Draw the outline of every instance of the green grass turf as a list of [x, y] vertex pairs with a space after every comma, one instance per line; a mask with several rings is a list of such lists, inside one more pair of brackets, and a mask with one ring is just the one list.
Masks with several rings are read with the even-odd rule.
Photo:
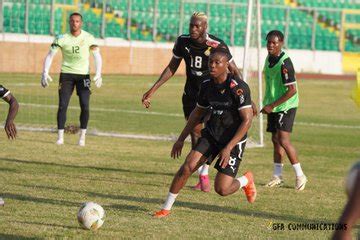
[[[137, 140], [88, 136], [86, 148], [76, 146], [77, 135], [65, 135], [66, 145], [55, 146], [56, 133], [20, 132], [17, 141], [7, 141], [4, 133], [0, 140], [2, 150], [0, 154], [0, 195], [5, 199], [6, 205], [0, 208], [0, 239], [45, 239], [118, 239], [122, 238], [155, 239], [323, 239], [331, 237], [332, 231], [276, 231], [268, 229], [270, 223], [303, 223], [336, 222], [346, 201], [343, 186], [344, 178], [349, 168], [360, 156], [359, 137], [360, 131], [357, 127], [360, 119], [360, 112], [348, 97], [353, 83], [346, 81], [303, 81], [299, 80], [301, 102], [292, 139], [309, 182], [304, 192], [296, 193], [293, 188], [295, 179], [293, 171], [287, 160], [284, 169], [285, 187], [276, 189], [268, 189], [263, 186], [272, 175], [272, 150], [268, 134], [263, 148], [247, 149], [239, 171], [253, 170], [258, 188], [258, 200], [253, 204], [248, 204], [242, 191], [227, 197], [220, 197], [213, 190], [209, 193], [196, 192], [189, 188], [198, 180], [193, 175], [178, 197], [171, 215], [165, 219], [153, 219], [150, 214], [160, 208], [165, 198], [173, 175], [180, 165], [189, 149], [188, 143], [180, 160], [169, 159], [172, 142]], [[156, 77], [124, 76], [104, 76], [104, 88], [94, 90], [92, 107], [122, 109], [143, 111], [140, 101], [143, 92]], [[178, 134], [185, 122], [181, 116], [176, 117], [123, 113], [116, 116], [92, 113], [90, 124], [105, 128], [110, 124], [121, 132], [141, 134]], [[56, 104], [56, 82], [48, 89], [40, 89], [38, 76], [13, 75], [1, 74], [0, 82], [9, 88], [23, 102]], [[152, 111], [181, 114], [181, 97], [182, 78], [174, 78], [154, 97]], [[77, 223], [76, 214], [81, 202], [94, 201], [102, 205], [106, 212], [106, 219], [102, 228], [95, 232], [82, 230]], [[29, 113], [23, 106], [19, 115], [19, 123], [31, 123], [56, 126], [53, 109], [47, 112]], [[331, 126], [313, 126], [309, 123], [327, 124]], [[211, 168], [210, 174], [212, 181], [216, 171]], [[22, 86], [17, 83], [30, 83], [35, 85]], [[74, 124], [78, 117], [75, 110]], [[7, 105], [1, 105], [3, 113]], [[37, 123], [38, 119], [43, 119], [42, 124]], [[77, 104], [75, 97], [73, 103]]]

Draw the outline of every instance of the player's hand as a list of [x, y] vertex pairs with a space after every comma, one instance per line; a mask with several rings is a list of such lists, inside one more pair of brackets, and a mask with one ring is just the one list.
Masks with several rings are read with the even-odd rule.
[[8, 139], [15, 139], [16, 137], [17, 132], [15, 124], [12, 122], [6, 122], [4, 128], [7, 135]]
[[251, 102], [253, 114], [253, 116], [257, 116], [258, 114], [257, 108], [256, 104], [252, 101]]
[[225, 168], [227, 166], [230, 159], [230, 155], [231, 149], [230, 149], [227, 147], [226, 147], [220, 151], [219, 156], [220, 161], [219, 166], [220, 164], [221, 168]]
[[171, 155], [171, 157], [175, 159], [175, 158], [179, 158], [181, 155], [181, 153], [184, 143], [185, 142], [177, 140], [174, 144], [172, 148]]
[[142, 104], [143, 104], [145, 108], [149, 108], [151, 104], [151, 99], [150, 101], [152, 94], [150, 91], [150, 90], [148, 91], [147, 92], [143, 94], [142, 100]]
[[43, 88], [47, 87], [49, 85], [49, 81], [51, 82], [53, 81], [51, 77], [50, 78], [49, 74], [44, 72], [42, 75], [41, 84]]
[[99, 88], [102, 86], [102, 78], [100, 74], [98, 75], [99, 74], [95, 75], [94, 80], [96, 87]]
[[262, 108], [260, 112], [266, 114], [270, 114], [272, 111], [274, 107], [270, 104], [268, 105], [266, 105], [263, 109]]

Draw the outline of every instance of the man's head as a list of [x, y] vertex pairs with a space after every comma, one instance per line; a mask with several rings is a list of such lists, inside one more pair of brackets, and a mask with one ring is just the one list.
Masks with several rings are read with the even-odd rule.
[[209, 64], [208, 62], [209, 67], [210, 75], [215, 78], [227, 72], [229, 65], [229, 60], [230, 58], [228, 50], [225, 48], [220, 47], [218, 48], [213, 48], [211, 51], [209, 58]]
[[282, 32], [278, 30], [273, 30], [269, 32], [266, 37], [267, 43], [267, 48], [269, 55], [276, 56], [278, 56], [281, 52], [282, 47], [284, 42], [284, 36]]
[[79, 13], [75, 12], [71, 14], [69, 18], [70, 31], [72, 32], [76, 32], [80, 30], [81, 30], [82, 24], [83, 23], [82, 20], [82, 15]]
[[199, 38], [201, 38], [205, 36], [207, 28], [207, 16], [202, 12], [194, 12], [190, 20], [189, 29], [189, 31], [191, 39], [195, 40], [199, 40]]

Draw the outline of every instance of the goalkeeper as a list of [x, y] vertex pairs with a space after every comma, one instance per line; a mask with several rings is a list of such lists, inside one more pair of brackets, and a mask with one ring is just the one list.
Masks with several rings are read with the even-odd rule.
[[87, 32], [81, 29], [83, 23], [81, 14], [75, 12], [71, 14], [69, 18], [70, 32], [63, 35], [58, 35], [52, 44], [49, 52], [45, 59], [41, 82], [42, 87], [47, 87], [52, 80], [48, 73], [54, 56], [60, 47], [63, 57], [58, 89], [59, 99], [57, 117], [58, 139], [56, 143], [60, 145], [64, 144], [64, 128], [66, 120], [66, 114], [71, 95], [76, 85], [76, 91], [79, 98], [81, 110], [80, 119], [80, 129], [81, 127], [79, 142], [78, 142], [80, 146], [85, 146], [85, 137], [89, 116], [89, 102], [91, 91], [90, 87], [89, 60], [90, 51], [92, 52], [95, 61], [96, 73], [94, 78], [95, 84], [98, 88], [102, 85], [101, 69], [102, 65], [102, 61], [98, 46], [96, 45], [94, 37]]

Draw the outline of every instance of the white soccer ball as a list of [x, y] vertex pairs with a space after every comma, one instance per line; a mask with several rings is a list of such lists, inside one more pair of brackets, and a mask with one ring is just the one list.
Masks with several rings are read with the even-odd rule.
[[81, 205], [81, 206], [78, 212], [77, 217], [79, 223], [82, 228], [92, 230], [96, 230], [102, 226], [104, 222], [105, 212], [103, 208], [98, 204], [93, 202], [86, 202]]
[[349, 171], [349, 172], [347, 176], [346, 183], [345, 188], [346, 186], [346, 192], [349, 197], [350, 197], [351, 193], [353, 192], [355, 188], [355, 184], [357, 179], [358, 174], [360, 174], [360, 161], [356, 163], [355, 163]]

